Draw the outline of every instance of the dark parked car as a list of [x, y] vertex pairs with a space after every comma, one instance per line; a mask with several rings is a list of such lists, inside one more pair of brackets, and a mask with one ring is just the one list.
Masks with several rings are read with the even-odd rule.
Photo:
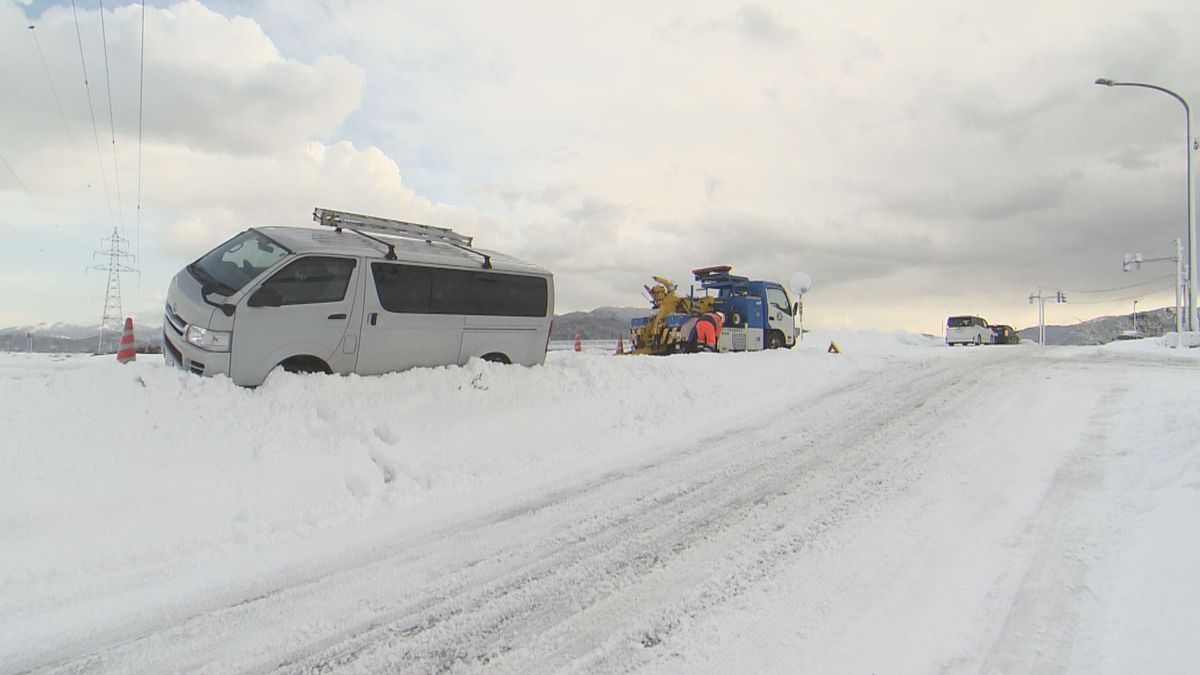
[[1015, 344], [1019, 343], [1019, 336], [1015, 330], [1010, 326], [1006, 325], [990, 325], [993, 336], [993, 344]]

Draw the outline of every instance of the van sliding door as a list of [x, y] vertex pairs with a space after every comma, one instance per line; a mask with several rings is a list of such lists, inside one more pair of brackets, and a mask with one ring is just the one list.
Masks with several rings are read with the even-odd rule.
[[415, 367], [454, 364], [458, 363], [465, 316], [448, 312], [454, 310], [445, 298], [456, 291], [447, 285], [441, 275], [442, 269], [408, 264], [372, 262], [366, 291], [362, 329], [356, 371], [364, 375], [378, 374]]

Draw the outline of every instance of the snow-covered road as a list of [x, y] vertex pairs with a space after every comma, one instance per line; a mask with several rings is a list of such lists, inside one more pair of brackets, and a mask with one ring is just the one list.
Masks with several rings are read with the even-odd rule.
[[[554, 354], [544, 369], [511, 369], [482, 364], [369, 379], [284, 377], [252, 393], [172, 373], [153, 362], [128, 371], [93, 363], [4, 361], [6, 423], [33, 454], [41, 437], [86, 452], [68, 439], [91, 415], [59, 432], [39, 426], [38, 395], [55, 389], [67, 406], [110, 379], [133, 400], [134, 443], [111, 460], [89, 456], [98, 486], [69, 476], [56, 483], [84, 494], [36, 495], [34, 476], [72, 467], [5, 449], [3, 459], [28, 502], [0, 500], [5, 561], [0, 586], [0, 670], [131, 671], [574, 671], [999, 672], [1183, 670], [1200, 661], [1194, 640], [1200, 584], [1183, 573], [1200, 563], [1195, 511], [1199, 505], [1198, 413], [1177, 403], [1200, 394], [1200, 361], [1153, 348], [951, 349], [900, 336], [843, 336], [844, 355], [827, 355], [814, 344], [793, 352], [658, 359], [615, 359], [599, 354]], [[204, 423], [158, 431], [162, 417], [185, 401], [208, 423], [224, 414], [233, 424], [161, 466], [143, 469], [157, 440], [191, 438]], [[269, 437], [247, 432], [255, 420], [301, 427], [277, 449]], [[77, 502], [97, 511], [88, 536], [62, 514]], [[130, 537], [116, 517], [130, 518], [153, 535]], [[272, 477], [283, 484], [248, 497], [244, 491]], [[406, 410], [393, 425], [378, 410]], [[105, 491], [130, 491], [129, 504]]]

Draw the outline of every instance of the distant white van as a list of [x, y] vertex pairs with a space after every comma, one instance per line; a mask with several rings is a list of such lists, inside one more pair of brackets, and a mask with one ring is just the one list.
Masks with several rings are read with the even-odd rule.
[[946, 336], [946, 343], [951, 346], [957, 344], [970, 345], [993, 344], [993, 332], [986, 320], [977, 316], [952, 316], [947, 319]]
[[174, 277], [167, 292], [163, 339], [164, 358], [171, 364], [199, 375], [227, 374], [238, 385], [259, 386], [276, 366], [294, 372], [379, 374], [421, 366], [464, 365], [472, 357], [503, 363], [538, 365], [545, 361], [554, 307], [553, 276], [547, 269], [497, 253], [471, 247], [472, 239], [448, 229], [317, 208], [313, 218], [330, 230], [294, 227], [257, 227], [244, 231], [187, 266]]

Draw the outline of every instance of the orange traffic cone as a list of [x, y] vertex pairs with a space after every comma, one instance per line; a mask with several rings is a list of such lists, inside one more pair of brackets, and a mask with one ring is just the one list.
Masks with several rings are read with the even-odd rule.
[[577, 329], [574, 342], [574, 351], [578, 352], [582, 352], [581, 338], [579, 330]]
[[623, 341], [623, 336], [619, 333], [618, 337], [616, 353], [617, 355], [621, 355], [625, 353]]
[[136, 360], [136, 354], [134, 344], [134, 336], [132, 318], [128, 316], [125, 321], [123, 332], [120, 342], [120, 346], [117, 355], [118, 362], [125, 363]]

